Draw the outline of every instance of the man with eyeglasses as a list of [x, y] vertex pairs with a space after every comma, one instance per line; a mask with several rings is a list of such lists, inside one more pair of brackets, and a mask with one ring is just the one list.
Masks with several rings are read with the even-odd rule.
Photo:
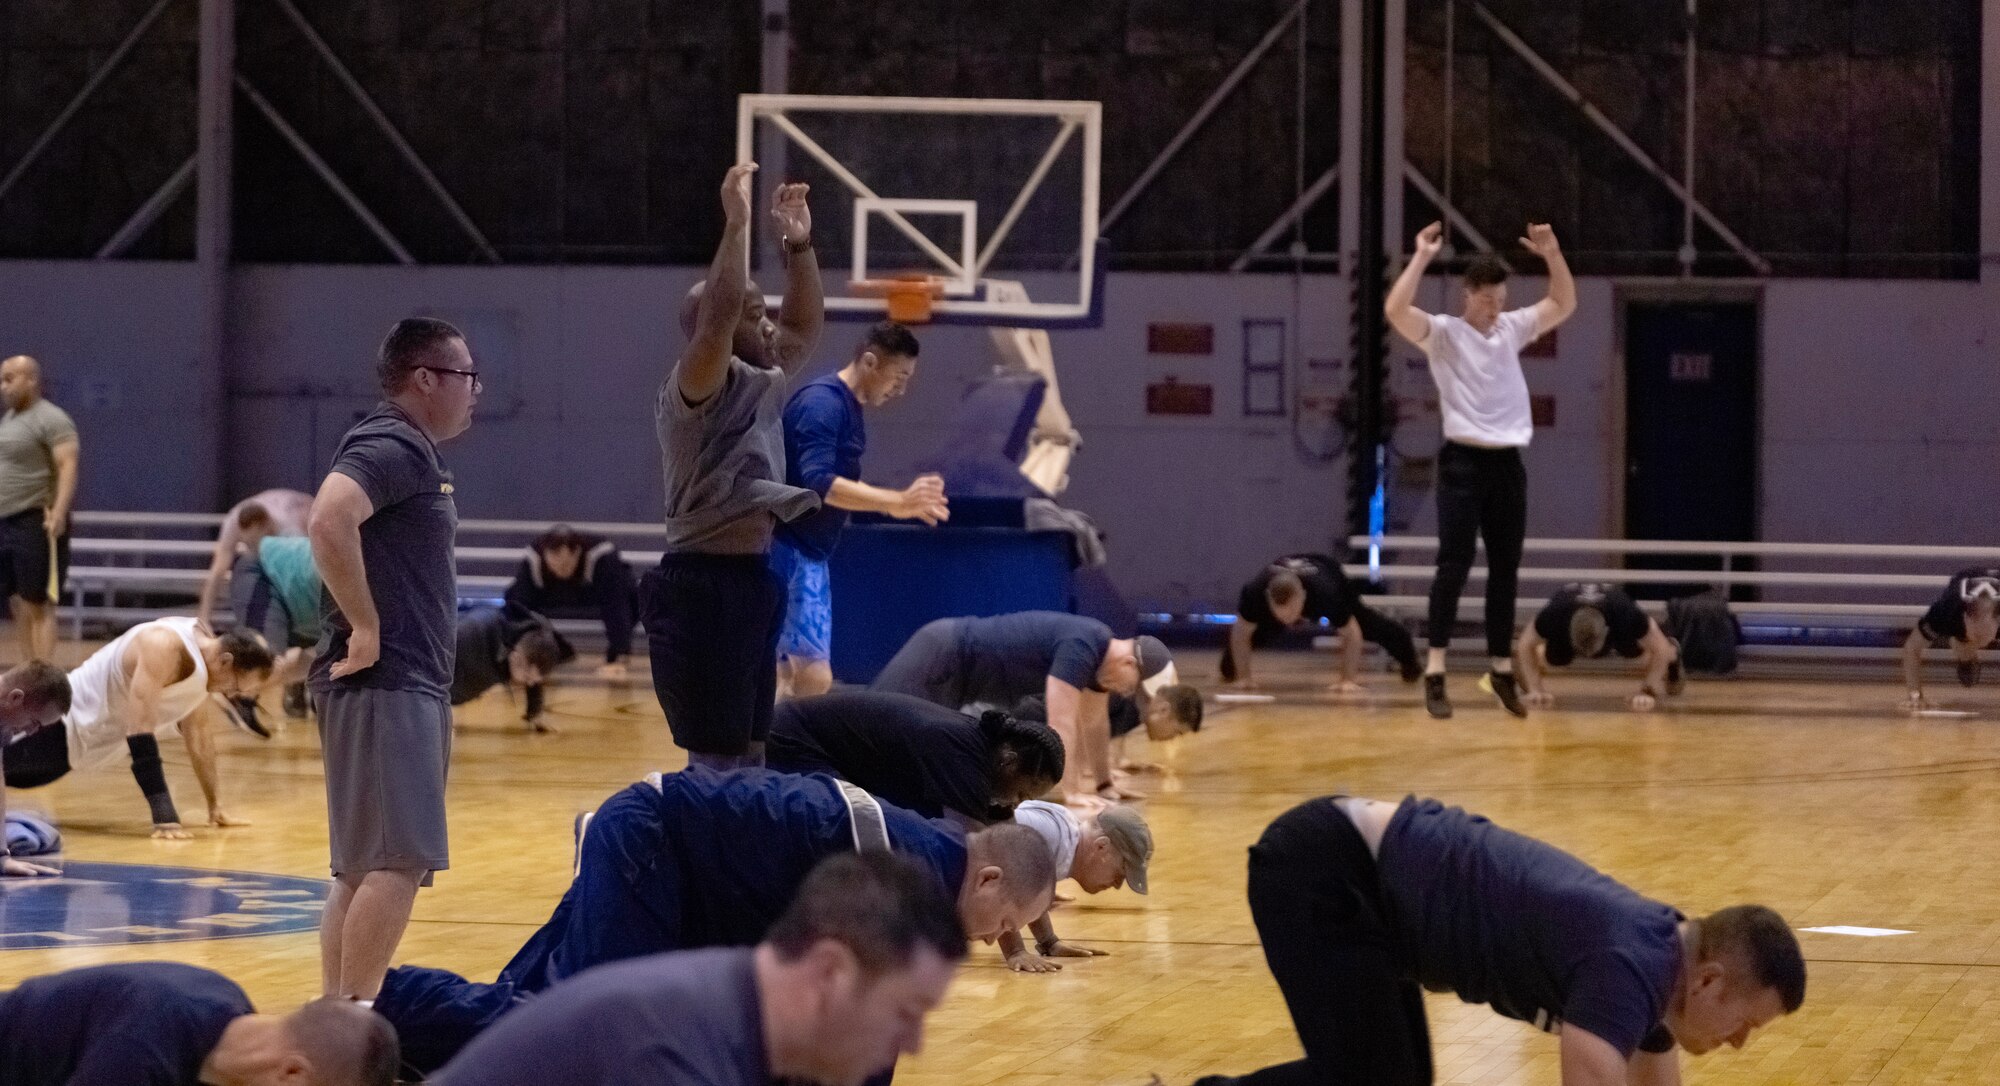
[[481, 382], [463, 334], [444, 321], [415, 317], [396, 323], [380, 347], [376, 369], [384, 400], [344, 435], [313, 504], [308, 530], [314, 562], [328, 595], [323, 636], [308, 678], [322, 735], [333, 886], [321, 926], [323, 995], [372, 1001], [408, 921], [417, 889], [448, 865], [444, 795], [451, 736], [450, 705], [457, 630], [454, 538], [457, 521], [451, 476], [440, 461], [436, 446], [468, 429]]
[[1949, 648], [1955, 657], [1960, 685], [1970, 688], [1979, 682], [1979, 651], [1992, 643], [2000, 630], [2000, 568], [1965, 569], [1953, 575], [1942, 595], [1931, 605], [1903, 645], [1903, 671], [1908, 691], [1906, 706], [1913, 711], [1931, 707], [1922, 689], [1922, 666], [1924, 650], [1929, 647]]
[[775, 701], [777, 645], [786, 609], [787, 587], [766, 563], [778, 523], [796, 521], [821, 507], [813, 490], [787, 484], [783, 413], [789, 381], [803, 365], [820, 337], [824, 307], [804, 183], [777, 185], [771, 212], [788, 268], [783, 310], [773, 322], [748, 271], [754, 163], [731, 167], [720, 188], [726, 226], [708, 277], [685, 296], [679, 317], [689, 344], [659, 386], [655, 412], [665, 489], [665, 554], [639, 583], [639, 616], [647, 632], [654, 687], [676, 744], [688, 752], [690, 763], [720, 770], [761, 765]]

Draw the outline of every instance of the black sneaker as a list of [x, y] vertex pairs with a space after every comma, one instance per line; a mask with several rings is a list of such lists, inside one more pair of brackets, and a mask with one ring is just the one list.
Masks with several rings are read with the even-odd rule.
[[1443, 673], [1423, 675], [1426, 709], [1433, 719], [1450, 719], [1453, 714], [1453, 708], [1446, 692], [1446, 677]]
[[304, 683], [288, 684], [284, 689], [283, 710], [286, 716], [293, 719], [305, 719], [309, 713], [306, 687]]
[[1666, 673], [1666, 693], [1670, 696], [1677, 696], [1683, 692], [1685, 685], [1685, 677], [1679, 654], [1680, 646], [1678, 640], [1671, 640], [1676, 655], [1668, 665]]
[[1959, 662], [1956, 666], [1958, 680], [1962, 686], [1969, 688], [1976, 686], [1980, 676], [1980, 664], [1978, 660]]
[[1488, 681], [1494, 694], [1509, 713], [1519, 718], [1526, 718], [1529, 712], [1519, 699], [1516, 677], [1511, 673], [1494, 672], [1489, 672]]
[[1407, 684], [1416, 682], [1424, 676], [1423, 664], [1418, 660], [1414, 658], [1400, 665], [1400, 675], [1403, 682]]
[[254, 699], [246, 698], [236, 698], [227, 700], [227, 714], [235, 725], [245, 731], [267, 740], [272, 738], [273, 732], [259, 720], [258, 705]]

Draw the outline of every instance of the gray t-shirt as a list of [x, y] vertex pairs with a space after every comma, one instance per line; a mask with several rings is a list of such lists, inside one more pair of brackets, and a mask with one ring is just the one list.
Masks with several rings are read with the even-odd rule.
[[821, 503], [814, 491], [785, 485], [785, 454], [782, 415], [788, 378], [784, 370], [760, 368], [732, 356], [723, 387], [698, 406], [689, 406], [678, 387], [678, 365], [661, 385], [656, 406], [656, 424], [665, 481], [666, 551], [717, 554], [766, 554], [778, 521], [791, 521], [815, 511]]
[[736, 947], [670, 952], [595, 967], [560, 983], [503, 1016], [429, 1081], [434, 1086], [653, 1086], [759, 1086], [770, 1081], [751, 947]]
[[337, 687], [415, 691], [446, 699], [452, 682], [457, 626], [454, 542], [457, 519], [451, 477], [439, 461], [435, 444], [400, 407], [384, 402], [347, 432], [336, 452], [331, 471], [352, 478], [370, 498], [374, 512], [360, 527], [361, 546], [369, 587], [380, 621], [381, 658], [373, 666], [338, 680], [330, 678], [331, 664], [344, 656], [351, 625], [329, 593], [324, 600], [324, 630], [309, 680], [316, 691]]
[[77, 431], [72, 419], [65, 411], [44, 399], [40, 399], [23, 411], [8, 410], [0, 418], [0, 517], [11, 516], [30, 510], [47, 508], [53, 501], [55, 477], [53, 451], [56, 445], [77, 439]]

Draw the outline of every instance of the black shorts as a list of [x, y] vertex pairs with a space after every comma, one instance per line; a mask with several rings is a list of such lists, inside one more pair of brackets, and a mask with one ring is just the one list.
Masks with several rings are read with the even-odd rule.
[[70, 766], [66, 724], [59, 722], [43, 728], [4, 748], [4, 753], [0, 753], [0, 763], [4, 763], [4, 779], [7, 787], [21, 789], [41, 787], [66, 776], [72, 767]]
[[769, 735], [776, 693], [776, 646], [785, 611], [786, 589], [770, 569], [765, 555], [669, 554], [642, 577], [638, 589], [640, 622], [647, 632], [654, 687], [675, 743], [688, 752], [738, 757]]
[[0, 520], [0, 595], [20, 598], [29, 603], [47, 603], [59, 600], [70, 564], [70, 548], [67, 534], [51, 540], [44, 526], [44, 512], [40, 509], [29, 509]]

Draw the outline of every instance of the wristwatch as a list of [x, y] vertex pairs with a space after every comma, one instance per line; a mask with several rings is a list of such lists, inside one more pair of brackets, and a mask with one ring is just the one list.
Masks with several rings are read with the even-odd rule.
[[791, 254], [799, 254], [810, 250], [814, 246], [809, 235], [797, 241], [789, 239], [782, 239], [782, 244], [785, 251]]

